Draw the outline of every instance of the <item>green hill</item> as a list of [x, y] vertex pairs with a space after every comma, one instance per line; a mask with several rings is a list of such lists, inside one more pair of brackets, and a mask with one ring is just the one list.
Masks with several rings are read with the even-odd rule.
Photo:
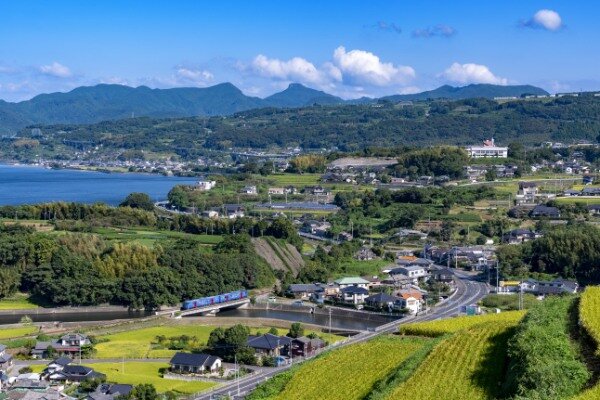
[[411, 101], [418, 100], [439, 99], [444, 98], [453, 100], [475, 98], [485, 98], [492, 99], [496, 97], [520, 97], [524, 95], [548, 95], [549, 93], [542, 89], [531, 85], [522, 85], [508, 86], [488, 84], [473, 84], [462, 87], [456, 87], [445, 85], [433, 90], [414, 94], [386, 96], [382, 99], [393, 101]]

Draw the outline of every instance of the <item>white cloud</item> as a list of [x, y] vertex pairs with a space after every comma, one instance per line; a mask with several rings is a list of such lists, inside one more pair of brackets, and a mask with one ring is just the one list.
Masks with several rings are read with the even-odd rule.
[[325, 78], [323, 73], [316, 68], [312, 63], [301, 57], [295, 57], [289, 60], [285, 61], [277, 59], [271, 59], [261, 54], [254, 58], [251, 65], [252, 70], [261, 76], [269, 78], [274, 78], [280, 80], [317, 84], [322, 84]]
[[548, 9], [541, 9], [534, 14], [530, 19], [523, 22], [522, 26], [533, 28], [538, 28], [547, 30], [552, 31], [557, 31], [563, 27], [562, 18], [556, 11]]
[[473, 63], [460, 64], [455, 62], [441, 74], [439, 76], [449, 81], [450, 81], [462, 84], [479, 83], [484, 83], [502, 85], [508, 85], [508, 79], [499, 77], [493, 74], [487, 66]]
[[57, 62], [53, 62], [53, 63], [48, 65], [44, 65], [39, 68], [39, 71], [43, 74], [60, 78], [67, 78], [72, 76], [71, 70], [67, 67]]
[[333, 63], [341, 72], [344, 82], [356, 85], [364, 84], [378, 86], [387, 86], [392, 85], [405, 84], [414, 78], [416, 74], [413, 68], [408, 66], [396, 66], [391, 63], [387, 63], [381, 62], [380, 58], [374, 54], [370, 52], [362, 50], [352, 50], [348, 52], [342, 45], [334, 51], [333, 58]]
[[200, 85], [204, 86], [210, 82], [214, 79], [214, 75], [210, 71], [206, 70], [195, 69], [183, 67], [178, 67], [175, 74], [177, 80], [183, 83], [191, 83], [195, 85]]

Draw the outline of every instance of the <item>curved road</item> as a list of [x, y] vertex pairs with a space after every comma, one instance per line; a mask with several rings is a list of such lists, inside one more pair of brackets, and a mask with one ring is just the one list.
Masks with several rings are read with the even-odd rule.
[[[489, 286], [485, 283], [475, 280], [473, 276], [455, 270], [457, 288], [456, 292], [443, 303], [430, 309], [428, 313], [413, 317], [409, 317], [383, 325], [370, 332], [362, 332], [340, 343], [335, 347], [342, 347], [366, 341], [382, 334], [396, 332], [399, 325], [410, 323], [427, 321], [448, 318], [458, 315], [462, 307], [473, 304], [489, 293]], [[293, 365], [289, 364], [278, 368], [263, 369], [256, 373], [225, 384], [207, 392], [201, 393], [194, 397], [194, 400], [210, 400], [223, 398], [242, 399], [259, 385], [274, 376], [288, 369]], [[303, 359], [302, 361], [315, 357], [311, 356]]]

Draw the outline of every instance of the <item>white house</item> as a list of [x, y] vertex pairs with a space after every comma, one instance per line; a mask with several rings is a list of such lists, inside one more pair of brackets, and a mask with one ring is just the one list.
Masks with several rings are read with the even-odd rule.
[[249, 195], [254, 195], [258, 194], [258, 191], [256, 186], [252, 185], [248, 186], [246, 186], [241, 189], [240, 192], [241, 193]]
[[212, 373], [218, 371], [222, 365], [222, 360], [218, 357], [206, 354], [196, 354], [177, 352], [169, 362], [171, 371], [182, 373]]
[[366, 298], [369, 296], [369, 290], [363, 287], [353, 286], [347, 286], [341, 290], [341, 296], [344, 303], [348, 304], [352, 304], [356, 305], [364, 303]]
[[423, 298], [421, 293], [417, 291], [411, 290], [403, 290], [399, 292], [399, 297], [395, 304], [396, 308], [401, 309], [407, 309], [410, 314], [417, 314], [421, 309], [422, 302]]
[[202, 191], [208, 191], [215, 187], [216, 185], [216, 181], [208, 180], [199, 180], [196, 185], [197, 186], [196, 189]]

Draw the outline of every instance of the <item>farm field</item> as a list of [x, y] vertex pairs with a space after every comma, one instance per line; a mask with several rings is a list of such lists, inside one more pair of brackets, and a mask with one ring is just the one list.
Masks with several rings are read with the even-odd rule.
[[28, 295], [18, 293], [8, 298], [0, 299], [0, 310], [26, 309], [34, 309], [39, 307], [30, 301]]
[[[123, 357], [131, 359], [156, 358], [168, 358], [174, 355], [176, 350], [153, 348], [156, 336], [175, 337], [185, 335], [196, 338], [195, 346], [201, 347], [206, 345], [210, 334], [217, 326], [215, 325], [203, 325], [181, 324], [182, 325], [158, 326], [132, 330], [111, 334], [99, 336], [100, 343], [96, 345], [97, 352], [95, 358], [102, 359], [116, 358]], [[317, 332], [324, 340], [332, 342], [339, 341], [344, 337]], [[251, 333], [256, 334], [266, 333], [269, 328], [251, 328]], [[279, 334], [284, 335], [287, 331], [283, 329], [279, 329]], [[308, 329], [305, 334], [312, 333]]]
[[404, 325], [399, 328], [399, 332], [402, 334], [418, 336], [436, 337], [455, 332], [489, 322], [504, 323], [511, 323], [516, 324], [525, 316], [525, 311], [509, 311], [498, 314], [487, 314], [476, 316], [464, 316], [441, 320], [428, 322], [424, 322]]
[[596, 197], [588, 196], [583, 197], [579, 196], [574, 196], [576, 197], [558, 197], [557, 196], [556, 201], [560, 203], [570, 204], [574, 204], [579, 203], [587, 205], [596, 205], [600, 204], [600, 196], [594, 196]]
[[26, 326], [28, 327], [6, 328], [2, 327], [0, 330], [0, 340], [5, 339], [10, 339], [17, 338], [25, 336], [32, 335], [38, 332], [38, 328], [35, 326]]
[[191, 382], [180, 380], [165, 379], [160, 376], [160, 370], [163, 368], [168, 368], [168, 364], [159, 362], [126, 362], [124, 363], [96, 363], [88, 365], [93, 369], [106, 375], [109, 382], [115, 382], [135, 385], [147, 383], [154, 385], [159, 392], [173, 391], [186, 394], [190, 394], [206, 390], [214, 386], [216, 383], [196, 381]]
[[[600, 310], [600, 286], [588, 286], [581, 297], [580, 308], [580, 319], [583, 325], [589, 334], [594, 339], [596, 343], [600, 344], [600, 314], [598, 310]], [[596, 353], [600, 356], [600, 350]]]
[[374, 385], [385, 377], [404, 360], [424, 345], [428, 339], [418, 338], [407, 339], [387, 336], [333, 351], [299, 367], [281, 393], [272, 399], [282, 400], [295, 399], [309, 400], [313, 399], [344, 400], [362, 399], [372, 391]]
[[315, 173], [295, 174], [289, 173], [283, 173], [285, 174], [268, 175], [267, 180], [272, 181], [277, 185], [286, 186], [290, 185], [299, 187], [303, 186], [312, 185], [316, 185], [320, 182], [321, 174]]
[[445, 340], [438, 344], [410, 378], [403, 383], [397, 386], [387, 399], [409, 398], [414, 399], [430, 399], [439, 398], [443, 392], [443, 399], [452, 400], [487, 399], [495, 397], [498, 393], [498, 383], [504, 379], [504, 360], [507, 350], [507, 343], [512, 329], [518, 322], [496, 322], [486, 323], [466, 329]]

